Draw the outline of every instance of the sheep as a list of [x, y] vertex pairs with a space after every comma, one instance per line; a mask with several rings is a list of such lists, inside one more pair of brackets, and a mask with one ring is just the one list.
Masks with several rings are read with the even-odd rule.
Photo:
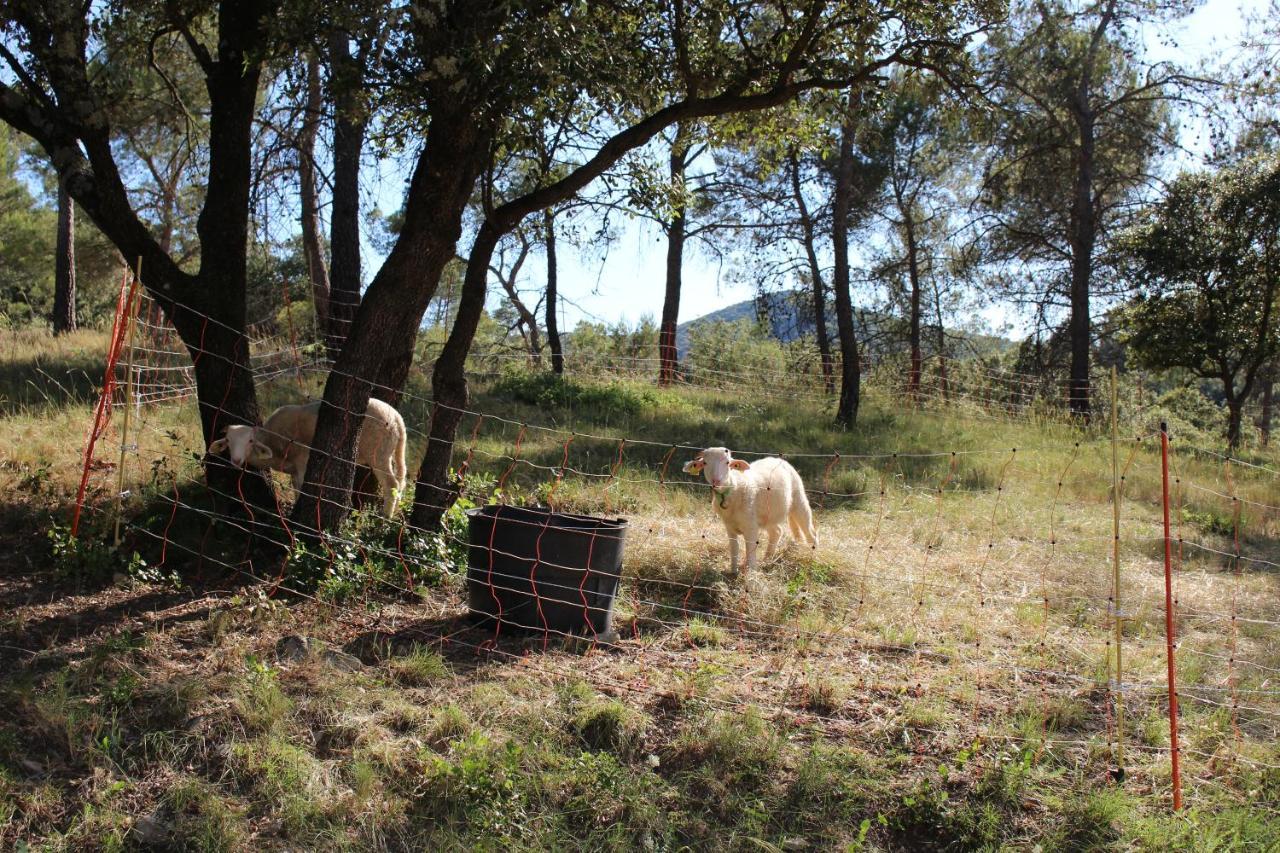
[[756, 569], [757, 534], [762, 527], [768, 536], [765, 560], [771, 560], [783, 530], [784, 520], [788, 522], [793, 538], [799, 541], [803, 538], [812, 548], [817, 546], [817, 535], [803, 482], [797, 471], [786, 461], [776, 457], [767, 457], [750, 464], [733, 457], [726, 447], [712, 447], [704, 450], [682, 467], [687, 474], [704, 474], [712, 490], [712, 508], [724, 524], [730, 543], [730, 571], [738, 570], [738, 537], [742, 535], [746, 545], [745, 571]]
[[[227, 453], [232, 464], [239, 468], [272, 469], [290, 474], [295, 492], [301, 492], [321, 403], [315, 401], [307, 404], [286, 405], [276, 409], [262, 426], [231, 425], [225, 428], [224, 436], [209, 444], [209, 454]], [[355, 461], [372, 469], [379, 483], [385, 516], [391, 517], [406, 483], [407, 472], [405, 459], [406, 427], [402, 417], [391, 405], [371, 397], [368, 404], [357, 447]]]

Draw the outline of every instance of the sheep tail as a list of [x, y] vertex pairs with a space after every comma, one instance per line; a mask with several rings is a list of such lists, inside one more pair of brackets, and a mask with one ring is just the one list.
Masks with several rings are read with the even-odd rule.
[[802, 538], [815, 547], [818, 543], [816, 529], [813, 519], [811, 510], [803, 484], [797, 479], [794, 485], [792, 506], [788, 520], [793, 538], [798, 541]]

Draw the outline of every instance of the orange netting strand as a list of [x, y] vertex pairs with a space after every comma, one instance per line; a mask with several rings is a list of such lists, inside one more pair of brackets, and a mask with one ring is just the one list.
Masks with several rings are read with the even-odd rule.
[[88, 482], [94, 459], [94, 450], [97, 442], [105, 430], [110, 418], [115, 382], [116, 365], [122, 350], [126, 330], [128, 326], [127, 315], [132, 306], [139, 282], [126, 267], [123, 273], [116, 311], [108, 347], [107, 359], [102, 388], [95, 411], [94, 419], [86, 441], [83, 465], [71, 525], [71, 536], [78, 536], [80, 519], [83, 511]]

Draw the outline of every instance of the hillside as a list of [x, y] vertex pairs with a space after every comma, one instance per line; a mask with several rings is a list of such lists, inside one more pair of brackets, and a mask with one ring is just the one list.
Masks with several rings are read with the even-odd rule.
[[[782, 342], [789, 342], [816, 333], [808, 294], [801, 291], [784, 291], [768, 294], [761, 299], [745, 300], [682, 323], [677, 328], [677, 346], [681, 359], [688, 350], [691, 330], [698, 325], [717, 322], [730, 323], [741, 321], [757, 322], [764, 307], [771, 336]], [[904, 323], [901, 318], [880, 312], [855, 308], [855, 320], [859, 340], [869, 356], [901, 349], [901, 340], [891, 340]], [[1017, 343], [1006, 338], [947, 328], [948, 339], [963, 343], [959, 348], [964, 354], [973, 353], [1000, 352], [1016, 347]], [[827, 310], [829, 333], [835, 335], [835, 308], [833, 303]]]

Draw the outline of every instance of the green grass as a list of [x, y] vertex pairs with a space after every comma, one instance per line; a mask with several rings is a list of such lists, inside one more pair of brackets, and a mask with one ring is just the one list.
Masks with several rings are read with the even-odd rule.
[[[162, 566], [156, 545], [127, 528], [124, 548], [110, 547], [115, 470], [93, 472], [85, 537], [73, 546], [64, 531], [103, 335], [58, 339], [18, 333], [0, 349], [0, 485], [6, 493], [0, 536], [17, 571], [1, 578], [0, 653], [16, 647], [0, 686], [0, 848], [132, 849], [152, 830], [169, 849], [825, 849], [1264, 850], [1280, 845], [1277, 703], [1268, 673], [1280, 665], [1277, 572], [1186, 549], [1178, 581], [1186, 814], [1171, 816], [1164, 695], [1152, 689], [1126, 693], [1126, 784], [1108, 782], [1114, 722], [1107, 687], [1111, 540], [1110, 451], [1102, 425], [1084, 431], [1054, 419], [993, 420], [970, 408], [910, 410], [886, 384], [869, 384], [856, 431], [835, 431], [824, 402], [692, 387], [660, 390], [639, 379], [508, 375], [475, 381], [472, 408], [506, 418], [464, 419], [457, 454], [472, 452], [468, 498], [483, 502], [500, 483], [509, 501], [551, 499], [567, 510], [627, 515], [631, 523], [619, 610], [620, 652], [468, 630], [457, 538], [407, 537], [374, 516], [354, 519], [346, 550], [294, 557], [320, 601], [291, 596], [217, 566], [258, 560], [225, 525], [209, 526], [191, 452], [200, 445], [192, 406], [145, 407], [126, 473], [128, 525], [169, 531], [173, 546]], [[789, 549], [745, 579], [727, 572], [726, 544], [701, 482], [681, 474], [679, 444], [812, 454], [791, 458], [811, 488], [834, 493], [814, 500], [821, 547]], [[1164, 670], [1158, 455], [1147, 440], [1121, 445], [1125, 683], [1159, 686]], [[1274, 505], [1274, 476], [1178, 448], [1181, 536], [1229, 552], [1236, 531], [1231, 503], [1208, 490]], [[1243, 551], [1267, 559], [1280, 557], [1276, 512], [1250, 505], [1242, 513]], [[278, 662], [275, 644], [288, 634], [360, 656], [366, 665], [352, 673], [316, 656]], [[266, 408], [319, 390], [318, 378], [286, 379], [262, 388]], [[426, 423], [426, 403], [410, 396], [402, 407], [411, 426]], [[191, 510], [170, 514], [162, 500], [175, 481]], [[1198, 699], [1229, 703], [1228, 682], [1240, 690], [1238, 715]], [[109, 432], [98, 458], [115, 462], [119, 439]], [[1275, 467], [1277, 457], [1253, 447], [1248, 460]], [[422, 396], [426, 378], [415, 372], [409, 391]], [[550, 487], [568, 449], [568, 474]], [[1143, 427], [1125, 422], [1126, 443]]]

